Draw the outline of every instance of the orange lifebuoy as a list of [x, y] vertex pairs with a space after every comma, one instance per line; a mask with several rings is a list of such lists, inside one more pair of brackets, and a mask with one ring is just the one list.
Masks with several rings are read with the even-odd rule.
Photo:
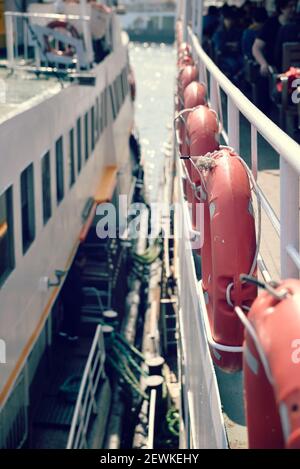
[[[51, 22], [46, 26], [49, 28], [55, 30], [62, 30], [70, 35], [75, 38], [79, 39], [81, 37], [80, 36], [76, 28], [68, 22], [60, 20], [56, 20]], [[51, 52], [51, 53], [61, 57], [61, 56], [72, 57], [74, 54], [74, 49], [72, 46], [68, 46], [66, 49], [62, 50], [52, 47], [49, 40], [49, 36], [45, 36], [45, 46], [46, 52]]]
[[191, 55], [191, 48], [190, 44], [184, 42], [180, 44], [178, 48], [178, 58], [186, 54]]
[[[216, 112], [204, 105], [201, 105], [189, 114], [187, 121], [187, 138], [189, 142], [189, 156], [193, 157], [193, 162], [198, 157], [215, 151], [219, 149], [218, 135], [219, 133], [219, 125]], [[189, 196], [188, 201], [193, 204], [192, 209], [192, 223], [194, 228], [197, 229], [196, 203], [199, 202], [194, 191], [189, 191], [190, 196]], [[199, 176], [199, 172], [195, 170], [194, 166], [189, 161], [190, 173], [191, 178], [198, 188], [198, 192], [201, 185], [201, 181]], [[198, 90], [194, 89], [194, 93]], [[187, 100], [187, 104], [191, 103]]]
[[[183, 96], [184, 104], [184, 108], [187, 109], [193, 108], [197, 106], [206, 104], [206, 88], [204, 84], [199, 82], [193, 81], [185, 88]], [[180, 149], [181, 155], [186, 156], [190, 156], [190, 147], [186, 127], [183, 121], [187, 122], [188, 114], [187, 112], [183, 117], [179, 124], [179, 133], [181, 142]], [[194, 194], [190, 184], [188, 183], [184, 186], [184, 191], [186, 195], [188, 202], [192, 203], [194, 199]], [[191, 162], [189, 159], [185, 159], [184, 163], [185, 163], [188, 174], [191, 176], [192, 167], [191, 166]]]
[[179, 59], [177, 63], [179, 68], [183, 68], [181, 67], [189, 65], [194, 65], [194, 61], [192, 57], [189, 55], [185, 55], [180, 58]]
[[[256, 286], [252, 284], [246, 286], [240, 279], [240, 274], [250, 271], [255, 261], [256, 251], [256, 242], [255, 223], [251, 200], [251, 192], [249, 180], [247, 173], [237, 154], [231, 148], [224, 147], [208, 155], [212, 166], [207, 170], [207, 157], [204, 162], [204, 169], [200, 169], [202, 179], [201, 188], [201, 201], [204, 205], [204, 242], [201, 251], [203, 286], [205, 293], [206, 306], [213, 340], [218, 344], [231, 347], [242, 347], [244, 329], [234, 310], [235, 306], [242, 305], [249, 307], [256, 296], [257, 292]], [[230, 372], [239, 371], [242, 367], [242, 351], [225, 351], [212, 347], [211, 351], [214, 362], [225, 371]], [[196, 134], [200, 147], [203, 139], [208, 141], [208, 137], [212, 138], [211, 144], [214, 143], [211, 132], [206, 137], [207, 131], [202, 125], [202, 133]], [[198, 157], [196, 162], [199, 167], [200, 160]], [[203, 107], [203, 113], [207, 113], [207, 109]], [[256, 267], [252, 273], [256, 274]]]
[[293, 449], [300, 449], [300, 315], [300, 281], [295, 279], [284, 280], [274, 288], [275, 293], [280, 295], [281, 299], [266, 291], [261, 292], [255, 300], [247, 317], [253, 331], [246, 326], [243, 366], [244, 372], [245, 400], [249, 448], [278, 449], [282, 448]]
[[196, 66], [194, 65], [188, 65], [183, 67], [182, 67], [179, 72], [178, 79], [178, 96], [177, 109], [178, 111], [182, 110], [184, 106], [183, 99], [183, 94], [186, 87], [193, 81], [198, 81], [198, 70]]

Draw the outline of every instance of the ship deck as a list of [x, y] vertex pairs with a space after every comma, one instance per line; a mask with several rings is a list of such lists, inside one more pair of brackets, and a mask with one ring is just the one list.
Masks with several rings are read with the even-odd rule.
[[[12, 74], [5, 68], [0, 68], [0, 124], [13, 117], [17, 114], [33, 107], [61, 91], [62, 87], [60, 83], [56, 77], [38, 78], [33, 74], [21, 71]], [[69, 86], [69, 83], [64, 83], [64, 87]]]

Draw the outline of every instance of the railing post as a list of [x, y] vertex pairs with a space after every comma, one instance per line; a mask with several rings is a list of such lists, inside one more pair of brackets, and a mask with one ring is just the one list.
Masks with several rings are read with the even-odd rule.
[[254, 176], [255, 180], [257, 179], [257, 173], [258, 169], [257, 160], [257, 131], [256, 127], [252, 124], [251, 125], [251, 169]]
[[12, 16], [8, 13], [5, 13], [5, 19], [6, 39], [7, 59], [9, 68], [13, 68], [14, 62], [14, 45], [13, 24], [13, 20]]
[[228, 143], [238, 154], [239, 152], [240, 143], [239, 140], [239, 111], [232, 99], [228, 96], [228, 110], [227, 114], [228, 128]]
[[290, 257], [287, 251], [287, 246], [293, 246], [298, 252], [299, 246], [299, 176], [297, 173], [289, 164], [285, 159], [281, 157], [280, 160], [280, 242], [281, 278], [299, 278], [299, 273], [298, 268]]
[[202, 43], [203, 27], [203, 22], [202, 18], [203, 14], [203, 0], [197, 0], [198, 5], [197, 18], [197, 31], [200, 44]]
[[191, 6], [192, 12], [191, 11], [192, 16], [191, 20], [192, 26], [192, 30], [194, 34], [196, 27], [196, 0], [192, 0], [191, 2]]
[[213, 110], [215, 110], [217, 113], [218, 111], [218, 96], [217, 83], [213, 75], [211, 73], [210, 75], [210, 104]]

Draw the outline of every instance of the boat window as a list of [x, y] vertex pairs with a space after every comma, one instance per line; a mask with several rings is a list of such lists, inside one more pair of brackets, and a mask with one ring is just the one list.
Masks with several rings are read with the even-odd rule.
[[44, 226], [50, 218], [52, 210], [51, 209], [51, 180], [50, 157], [50, 152], [47, 152], [43, 157], [41, 162], [42, 190], [43, 217], [43, 220]]
[[75, 180], [75, 169], [74, 150], [74, 129], [71, 129], [69, 133], [69, 150], [68, 154], [69, 162], [68, 160], [69, 166], [69, 187], [70, 187], [74, 184]]
[[101, 131], [102, 133], [105, 128], [105, 90], [104, 90], [101, 95], [101, 113], [100, 117], [101, 121]]
[[93, 151], [95, 147], [95, 129], [95, 108], [94, 105], [91, 109], [90, 114], [91, 112], [91, 150]]
[[88, 118], [88, 113], [86, 113], [84, 119], [84, 129], [85, 137], [85, 159], [86, 161], [89, 157], [89, 132], [88, 123], [89, 125]]
[[99, 130], [99, 136], [101, 135], [103, 128], [103, 102], [102, 104], [103, 98], [103, 94], [102, 92], [99, 96], [98, 102], [99, 108], [99, 118], [98, 122]]
[[108, 88], [105, 88], [104, 93], [104, 127], [106, 128], [108, 124]]
[[64, 171], [63, 150], [63, 139], [61, 136], [56, 142], [56, 183], [57, 203], [59, 204], [63, 198], [64, 196]]
[[78, 174], [81, 170], [82, 162], [82, 141], [81, 118], [78, 118], [76, 128], [77, 126], [77, 166]]
[[120, 85], [121, 89], [122, 103], [123, 105], [125, 98], [126, 94], [125, 91], [124, 74], [124, 69], [123, 69], [120, 75]]
[[123, 72], [121, 72], [119, 76], [119, 92], [121, 107], [123, 104], [124, 100], [123, 83]]
[[14, 255], [14, 248], [13, 225], [13, 195], [12, 186], [0, 196], [0, 285], [3, 283], [9, 274], [14, 268], [15, 264]]
[[21, 174], [21, 202], [22, 224], [22, 234], [23, 250], [23, 254], [27, 251], [33, 241], [35, 237], [35, 218], [34, 195], [34, 179], [33, 164], [30, 164]]
[[99, 103], [99, 99], [97, 96], [96, 101], [95, 107], [96, 109], [96, 127], [95, 132], [96, 138], [96, 142], [98, 142], [98, 139], [100, 135], [100, 112]]
[[128, 71], [127, 67], [125, 67], [124, 72], [124, 83], [125, 97], [126, 97], [129, 91], [128, 76]]
[[118, 78], [117, 76], [113, 84], [114, 89], [114, 93], [116, 109], [116, 115], [118, 115], [120, 107], [119, 93], [118, 90]]
[[116, 111], [114, 99], [113, 92], [113, 88], [111, 84], [109, 87], [109, 88], [111, 104], [112, 112], [113, 119], [115, 120], [116, 116]]

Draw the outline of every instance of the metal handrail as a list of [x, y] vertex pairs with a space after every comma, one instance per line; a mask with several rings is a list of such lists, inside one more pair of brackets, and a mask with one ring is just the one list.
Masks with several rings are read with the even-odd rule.
[[148, 442], [147, 449], [153, 449], [154, 447], [154, 439], [155, 423], [156, 405], [157, 395], [157, 391], [154, 389], [151, 390], [150, 399], [149, 410], [149, 414], [148, 423], [149, 421], [148, 428]]
[[300, 163], [299, 154], [300, 148], [298, 144], [274, 123], [262, 112], [225, 76], [201, 47], [198, 38], [188, 26], [188, 36], [194, 52], [205, 67], [214, 77], [218, 84], [232, 101], [238, 109], [246, 118], [268, 142], [297, 172], [300, 176]]
[[64, 20], [68, 19], [71, 20], [81, 20], [88, 21], [92, 18], [91, 17], [86, 15], [81, 16], [81, 15], [64, 14], [50, 13], [43, 13], [25, 12], [6, 11], [5, 16], [28, 18], [38, 18]]
[[91, 414], [97, 412], [95, 397], [100, 379], [104, 371], [105, 353], [104, 342], [101, 325], [98, 325], [95, 334], [91, 348], [84, 371], [79, 390], [67, 443], [67, 449], [79, 449], [77, 448], [87, 447], [87, 432]]
[[239, 153], [239, 116], [240, 112], [247, 120], [251, 127], [251, 156], [252, 170], [256, 178], [258, 165], [257, 142], [257, 135], [260, 134], [279, 155], [280, 171], [280, 221], [278, 218], [270, 202], [260, 189], [262, 207], [280, 239], [280, 269], [282, 278], [299, 277], [300, 256], [299, 252], [299, 202], [300, 148], [299, 144], [286, 134], [253, 104], [243, 94], [219, 69], [201, 47], [199, 39], [195, 33], [199, 27], [196, 13], [202, 9], [203, 0], [191, 0], [188, 7], [187, 2], [184, 3], [186, 9], [183, 15], [183, 22], [185, 30], [185, 37], [191, 45], [194, 58], [199, 67], [200, 77], [207, 84], [207, 71], [210, 75], [210, 103], [213, 108], [221, 111], [220, 88], [226, 94], [228, 102], [228, 136], [223, 129], [223, 135], [228, 145], [232, 147]]

